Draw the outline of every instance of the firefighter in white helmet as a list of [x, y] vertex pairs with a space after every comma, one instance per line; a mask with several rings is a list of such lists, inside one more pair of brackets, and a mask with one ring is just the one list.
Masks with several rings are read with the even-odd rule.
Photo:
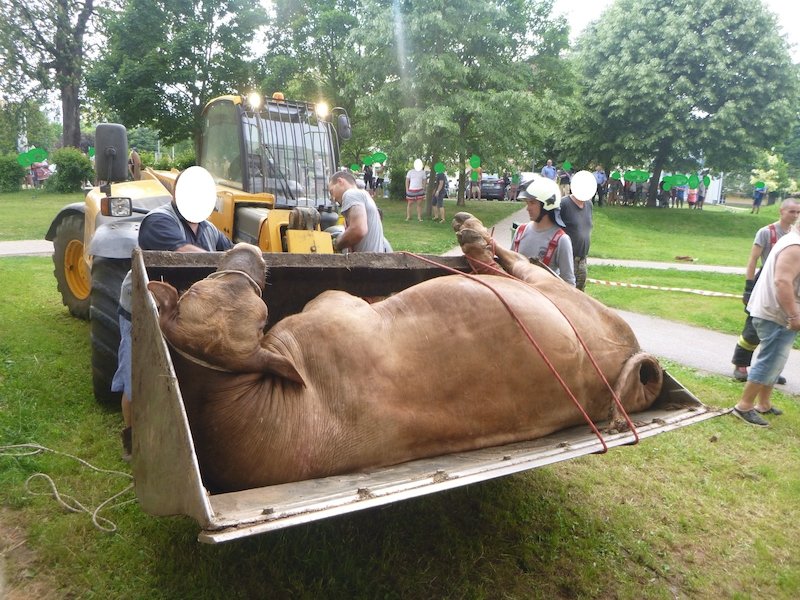
[[575, 287], [575, 280], [571, 240], [563, 229], [564, 225], [559, 215], [560, 193], [558, 186], [553, 180], [534, 174], [533, 179], [521, 183], [519, 187], [518, 199], [526, 202], [530, 222], [518, 226], [512, 241], [511, 249], [531, 259], [537, 259], [549, 267], [567, 283]]

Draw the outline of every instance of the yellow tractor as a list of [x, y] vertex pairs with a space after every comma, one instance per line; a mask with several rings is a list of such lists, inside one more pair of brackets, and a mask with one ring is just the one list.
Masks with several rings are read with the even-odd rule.
[[[333, 253], [332, 234], [339, 224], [339, 215], [327, 191], [327, 181], [338, 165], [339, 141], [349, 139], [351, 132], [349, 118], [343, 109], [328, 110], [324, 104], [289, 101], [278, 93], [264, 103], [259, 97], [233, 95], [216, 98], [204, 107], [202, 125], [196, 163], [209, 171], [217, 184], [217, 202], [210, 220], [234, 242], [257, 244], [264, 252]], [[54, 243], [54, 272], [63, 303], [75, 317], [91, 320], [93, 382], [95, 398], [102, 403], [116, 403], [120, 397], [109, 389], [116, 366], [119, 337], [117, 310], [121, 282], [130, 267], [131, 254], [137, 243], [139, 223], [147, 212], [172, 200], [171, 191], [178, 172], [144, 169], [140, 180], [129, 181], [127, 133], [121, 124], [100, 124], [96, 132], [95, 178], [104, 184], [89, 191], [84, 202], [71, 204], [63, 208], [53, 221], [45, 237]]]

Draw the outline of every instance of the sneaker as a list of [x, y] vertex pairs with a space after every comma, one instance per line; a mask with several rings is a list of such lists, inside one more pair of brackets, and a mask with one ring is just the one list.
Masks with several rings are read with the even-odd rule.
[[747, 411], [742, 411], [734, 407], [732, 410], [732, 414], [749, 424], [760, 427], [768, 427], [769, 423], [762, 417], [758, 413], [754, 408]]
[[758, 408], [754, 409], [760, 414], [763, 415], [772, 415], [779, 416], [783, 414], [783, 411], [773, 406], [769, 410], [763, 411], [756, 409]]
[[737, 381], [746, 382], [748, 374], [746, 367], [735, 367], [733, 373], [733, 378]]
[[783, 385], [785, 385], [787, 381], [785, 377], [781, 375], [779, 375], [776, 381], [776, 384]]

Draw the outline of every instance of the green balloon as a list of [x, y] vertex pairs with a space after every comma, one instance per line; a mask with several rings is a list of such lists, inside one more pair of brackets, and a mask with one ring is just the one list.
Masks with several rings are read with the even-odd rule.
[[41, 162], [45, 160], [48, 156], [47, 151], [42, 148], [34, 148], [30, 150], [29, 149], [28, 154], [31, 158], [33, 162]]
[[697, 189], [699, 186], [699, 182], [700, 182], [699, 178], [696, 174], [692, 174], [689, 178], [688, 182], [690, 189]]
[[444, 173], [445, 171], [445, 165], [441, 162], [437, 162], [434, 166], [434, 171], [437, 173]]
[[372, 154], [372, 158], [374, 163], [382, 163], [386, 161], [388, 156], [384, 153], [379, 151]]
[[562, 168], [567, 171], [571, 169], [572, 167], [572, 166], [571, 162], [567, 161], [566, 161], [562, 164]]
[[370, 166], [373, 164], [374, 160], [372, 156], [366, 156], [363, 160], [363, 164], [366, 166]]
[[620, 172], [615, 170], [615, 171], [612, 172], [610, 176], [611, 179], [619, 180], [621, 177], [621, 176]]
[[706, 187], [708, 187], [710, 184], [711, 180], [710, 176], [707, 175], [703, 177], [703, 182]]
[[649, 173], [645, 171], [639, 170], [630, 170], [625, 172], [624, 177], [626, 181], [641, 183], [649, 179]]
[[17, 158], [17, 162], [23, 167], [27, 168], [31, 166], [34, 161], [33, 161], [28, 152], [24, 153], [20, 153]]
[[359, 170], [359, 165], [355, 163], [352, 163], [350, 167], [351, 171], [356, 172], [360, 171]]
[[481, 165], [481, 160], [478, 156], [473, 154], [470, 158], [469, 163], [472, 168], [475, 169], [479, 168]]
[[682, 174], [676, 174], [672, 176], [672, 184], [675, 186], [682, 186], [688, 184], [689, 178]]

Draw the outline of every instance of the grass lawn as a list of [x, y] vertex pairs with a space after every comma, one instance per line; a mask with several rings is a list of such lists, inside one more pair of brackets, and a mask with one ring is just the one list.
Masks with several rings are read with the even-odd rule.
[[[115, 534], [97, 531], [87, 514], [68, 512], [54, 502], [43, 479], [26, 480], [37, 471], [52, 476], [60, 491], [93, 508], [128, 485], [128, 467], [119, 460], [120, 414], [100, 408], [92, 399], [88, 325], [69, 316], [56, 291], [48, 257], [8, 257], [0, 259], [0, 446], [36, 442], [122, 474], [95, 473], [66, 456], [51, 454], [11, 457], [12, 450], [0, 448], [0, 597], [5, 586], [10, 598], [544, 598], [796, 598], [800, 583], [800, 469], [800, 409], [796, 399], [776, 393], [775, 402], [786, 411], [767, 431], [749, 428], [726, 416], [649, 439], [641, 444], [452, 491], [213, 547], [196, 543], [197, 524], [184, 517], [150, 517], [132, 503], [102, 512], [118, 526]], [[758, 217], [737, 214], [620, 208], [598, 210], [592, 248], [624, 248], [632, 236], [660, 241], [663, 255], [699, 254], [678, 249], [726, 246], [736, 257], [722, 264], [743, 264], [756, 227], [776, 219], [767, 207]], [[735, 332], [742, 320], [741, 301], [644, 290], [622, 290], [593, 285], [587, 291], [610, 304]], [[449, 226], [405, 221], [405, 203], [382, 200], [387, 233], [397, 249], [439, 253], [454, 244]], [[590, 277], [740, 293], [741, 277], [592, 267]], [[741, 392], [741, 384], [668, 363], [669, 371], [707, 405], [732, 406]], [[3, 193], [0, 197], [0, 233], [23, 213], [43, 231], [61, 206], [75, 199], [47, 198], [50, 212], [33, 210], [33, 198], [11, 200]], [[482, 201], [466, 208], [489, 222], [520, 206]], [[722, 226], [731, 230], [728, 236], [716, 235]]]
[[52, 221], [62, 207], [73, 202], [83, 202], [85, 193], [65, 194], [49, 193], [36, 190], [25, 190], [15, 193], [0, 193], [0, 241], [27, 240], [43, 239]]
[[702, 211], [683, 209], [656, 209], [640, 207], [604, 207], [593, 212], [594, 224], [590, 254], [595, 257], [670, 262], [674, 262], [676, 256], [692, 256], [697, 264], [732, 266], [745, 266], [756, 230], [778, 219], [778, 206], [765, 207], [759, 215], [751, 215], [748, 211], [711, 205]]

